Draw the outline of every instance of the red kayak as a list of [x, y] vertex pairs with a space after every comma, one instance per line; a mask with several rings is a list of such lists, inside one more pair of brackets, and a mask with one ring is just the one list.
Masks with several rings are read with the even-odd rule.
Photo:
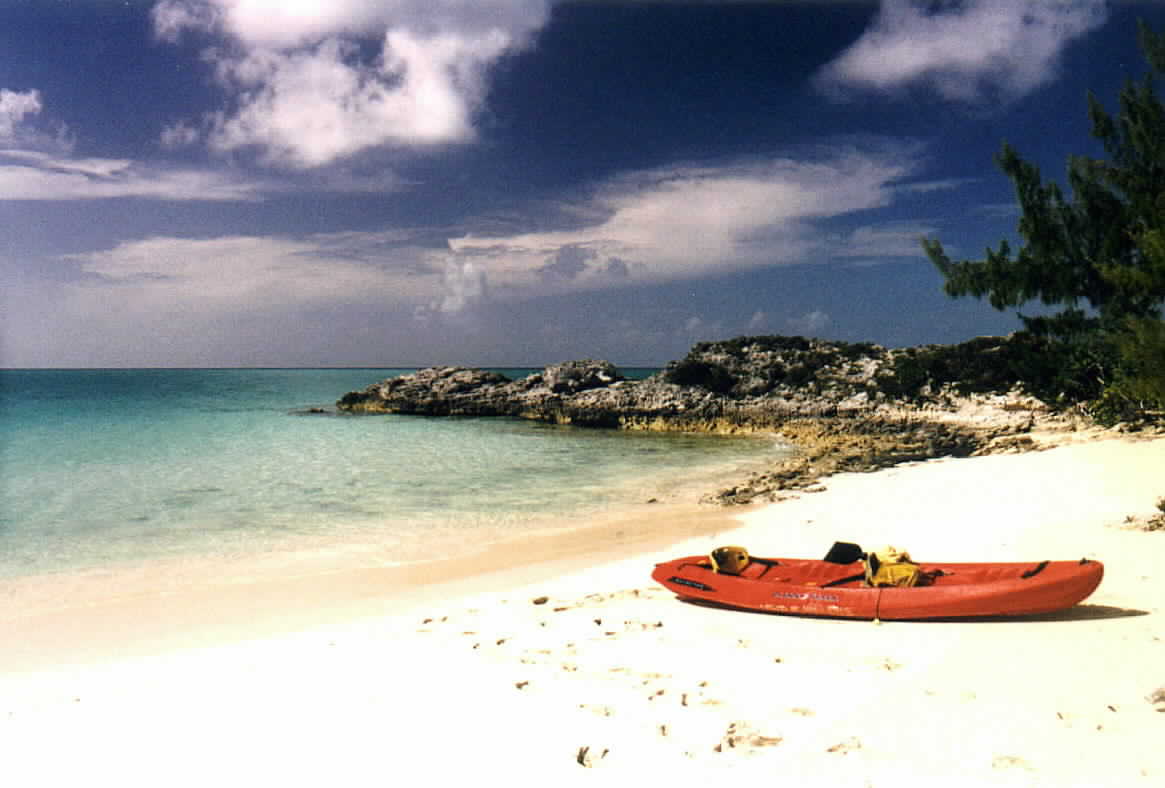
[[920, 619], [986, 616], [1006, 616], [1045, 613], [1069, 608], [1087, 598], [1098, 586], [1103, 576], [1103, 564], [1093, 560], [1016, 563], [920, 563], [927, 584], [913, 587], [869, 587], [861, 560], [841, 564], [827, 560], [751, 558], [738, 575], [719, 572], [707, 556], [689, 556], [656, 565], [651, 577], [681, 597], [739, 609], [777, 613], [865, 619]]

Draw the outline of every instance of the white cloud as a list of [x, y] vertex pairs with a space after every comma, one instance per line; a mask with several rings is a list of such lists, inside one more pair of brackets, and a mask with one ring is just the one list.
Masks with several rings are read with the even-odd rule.
[[[549, 0], [333, 0], [163, 0], [153, 9], [156, 34], [173, 41], [187, 28], [228, 36], [233, 46], [208, 52], [223, 82], [237, 91], [237, 105], [211, 116], [210, 144], [221, 152], [256, 147], [268, 162], [303, 168], [317, 167], [371, 148], [385, 145], [408, 146], [460, 143], [473, 139], [473, 118], [482, 103], [487, 69], [503, 54], [522, 46], [547, 20]], [[379, 55], [372, 58], [356, 41], [379, 41]]]
[[830, 315], [818, 309], [809, 312], [799, 317], [790, 318], [786, 320], [786, 325], [791, 333], [801, 335], [816, 336], [830, 324], [831, 320]]
[[1069, 43], [1101, 26], [1106, 20], [1105, 0], [966, 0], [960, 3], [937, 3], [920, 0], [884, 0], [877, 18], [860, 39], [819, 73], [820, 86], [831, 90], [853, 88], [891, 91], [914, 83], [929, 86], [947, 99], [976, 102], [993, 91], [1008, 99], [1023, 96], [1054, 78], [1061, 52]]
[[699, 316], [691, 316], [684, 321], [677, 334], [690, 341], [694, 339], [706, 340], [724, 336], [728, 333], [720, 321], [708, 321]]
[[388, 30], [405, 29], [423, 33], [443, 32], [476, 32], [499, 29], [529, 32], [542, 26], [548, 15], [549, 0], [160, 0], [152, 10], [155, 30], [163, 39], [174, 40], [187, 28], [206, 32], [221, 31], [249, 47], [287, 49], [337, 36], [382, 35]]
[[253, 200], [259, 198], [259, 185], [229, 176], [203, 171], [146, 167], [124, 159], [76, 158], [26, 150], [0, 150], [0, 200], [70, 200], [124, 198], [147, 198], [165, 200], [217, 201], [228, 200]]
[[78, 289], [99, 291], [102, 302], [122, 300], [136, 309], [214, 312], [223, 308], [260, 309], [283, 306], [367, 300], [373, 294], [391, 285], [398, 293], [402, 284], [391, 270], [368, 261], [356, 261], [328, 253], [334, 241], [328, 236], [304, 240], [242, 236], [229, 236], [211, 239], [186, 239], [159, 237], [123, 243], [109, 250], [71, 256], [96, 283]]
[[[65, 257], [57, 270], [18, 288], [0, 288], [0, 349], [6, 363], [100, 364], [113, 366], [284, 363], [320, 363], [364, 344], [343, 342], [380, 321], [394, 303], [413, 303], [434, 289], [425, 280], [440, 278], [440, 270], [417, 263], [427, 253], [390, 234], [339, 234], [298, 239], [239, 236], [205, 239], [158, 237], [118, 244], [112, 248]], [[359, 260], [348, 256], [354, 250], [362, 254]], [[378, 334], [369, 344], [386, 339]]]
[[26, 116], [38, 114], [42, 108], [39, 91], [33, 90], [22, 92], [0, 89], [0, 142], [12, 140], [20, 129]]
[[0, 158], [0, 200], [78, 200], [134, 197], [167, 200], [220, 201], [259, 199], [259, 184], [240, 180], [232, 175], [160, 165], [144, 165], [129, 159], [74, 156], [67, 134], [63, 129], [53, 137], [29, 127], [28, 118], [41, 112], [43, 105], [38, 91], [16, 92], [0, 89]]
[[213, 29], [219, 17], [219, 8], [213, 4], [197, 0], [161, 0], [152, 8], [151, 15], [154, 29], [157, 37], [175, 43], [186, 29], [209, 31]]
[[909, 154], [842, 149], [809, 161], [775, 159], [722, 167], [681, 167], [643, 172], [604, 184], [581, 213], [597, 216], [592, 225], [570, 230], [497, 237], [469, 236], [450, 240], [450, 247], [460, 258], [477, 260], [499, 290], [539, 293], [610, 287], [616, 272], [637, 282], [676, 280], [715, 272], [808, 261], [815, 252], [827, 252], [829, 244], [814, 222], [887, 205], [894, 198], [896, 180], [910, 175], [919, 164]]
[[932, 237], [939, 232], [935, 226], [910, 223], [895, 222], [875, 226], [873, 225], [862, 226], [855, 229], [843, 240], [833, 252], [836, 256], [855, 258], [885, 259], [890, 258], [925, 258], [919, 239], [926, 237]]
[[168, 335], [193, 337], [206, 327], [245, 320], [288, 322], [312, 310], [383, 309], [396, 305], [406, 307], [428, 300], [441, 288], [441, 267], [431, 250], [406, 245], [390, 235], [344, 233], [340, 235], [319, 235], [301, 239], [234, 236], [205, 239], [158, 237], [122, 243], [110, 249], [69, 256], [64, 260], [80, 267], [81, 278], [65, 287], [58, 304], [61, 325], [88, 326], [90, 331], [106, 331], [125, 337], [163, 327]]
[[445, 313], [455, 313], [486, 299], [488, 294], [488, 286], [485, 273], [474, 260], [460, 261], [450, 258], [446, 262], [442, 283], [444, 288], [444, 294], [433, 302], [434, 311]]
[[[55, 285], [16, 310], [24, 316], [14, 319], [10, 349], [49, 348], [55, 358], [87, 363], [169, 365], [215, 363], [269, 363], [272, 347], [294, 359], [310, 345], [319, 359], [336, 358], [337, 337], [355, 338], [360, 330], [403, 316], [442, 293], [444, 252], [415, 244], [405, 232], [347, 233], [311, 235], [304, 238], [243, 236], [197, 239], [160, 236], [117, 244], [111, 248], [65, 257], [62, 264], [78, 273], [69, 283]], [[33, 331], [42, 313], [51, 315], [52, 335], [37, 337]]]
[[979, 178], [965, 177], [961, 178], [952, 178], [904, 183], [898, 188], [908, 192], [924, 194], [939, 191], [947, 191], [957, 189], [965, 185], [979, 182]]
[[172, 149], [190, 146], [198, 142], [202, 135], [198, 129], [183, 121], [180, 121], [166, 126], [163, 130], [160, 139], [161, 143], [164, 148]]
[[[839, 244], [819, 222], [886, 205], [900, 193], [896, 183], [915, 174], [920, 162], [903, 153], [846, 148], [820, 152], [813, 160], [771, 159], [720, 167], [688, 166], [645, 171], [598, 185], [572, 215], [593, 217], [589, 225], [572, 230], [450, 240], [446, 248], [433, 248], [430, 231], [349, 232], [294, 238], [237, 236], [203, 239], [158, 237], [121, 243], [113, 248], [67, 258], [82, 274], [59, 301], [61, 323], [86, 334], [128, 337], [160, 330], [177, 339], [239, 321], [268, 326], [290, 324], [312, 310], [379, 313], [394, 309], [426, 320], [448, 317], [482, 303], [687, 278], [750, 267], [828, 259]], [[58, 158], [24, 152], [9, 158], [37, 184], [42, 197], [124, 196], [134, 194], [205, 196], [209, 187], [230, 196], [232, 185], [184, 183], [182, 173], [142, 173], [136, 164], [123, 160]], [[870, 227], [849, 239], [891, 249], [909, 227]], [[694, 337], [725, 334], [722, 324], [698, 320], [682, 329]], [[829, 318], [811, 313], [798, 328], [811, 334]], [[0, 193], [19, 191], [0, 168]], [[756, 331], [771, 318], [758, 312], [749, 325]], [[236, 185], [240, 198], [249, 194], [245, 185]]]

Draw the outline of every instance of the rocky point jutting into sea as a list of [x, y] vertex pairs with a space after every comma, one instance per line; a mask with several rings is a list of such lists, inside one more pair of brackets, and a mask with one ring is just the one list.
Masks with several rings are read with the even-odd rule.
[[889, 349], [869, 343], [832, 342], [798, 337], [762, 336], [696, 344], [687, 356], [645, 380], [627, 380], [609, 361], [568, 361], [515, 381], [492, 371], [459, 367], [435, 367], [377, 383], [341, 397], [337, 408], [354, 413], [391, 413], [433, 416], [511, 417], [597, 428], [743, 434], [761, 432], [778, 434], [800, 449], [796, 457], [707, 498], [726, 504], [777, 498], [782, 489], [802, 489], [835, 472], [877, 469], [901, 462], [1035, 447], [1026, 435], [1038, 424], [1071, 428], [1071, 420], [1022, 390], [1019, 361], [1037, 351], [1026, 338], [985, 336], [960, 345]]

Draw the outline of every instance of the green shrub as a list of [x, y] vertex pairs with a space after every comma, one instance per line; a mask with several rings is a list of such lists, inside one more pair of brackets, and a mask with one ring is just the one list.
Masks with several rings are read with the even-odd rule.
[[781, 383], [794, 388], [799, 388], [804, 386], [815, 379], [818, 368], [805, 363], [793, 364], [786, 370]]
[[1165, 321], [1149, 319], [1130, 321], [1127, 333], [1122, 333], [1116, 341], [1120, 359], [1120, 374], [1113, 386], [1119, 394], [1136, 403], [1139, 410], [1165, 410]]
[[1082, 334], [1066, 339], [1036, 336], [1026, 331], [1006, 338], [981, 337], [957, 345], [911, 348], [897, 351], [888, 370], [882, 372], [874, 379], [877, 390], [894, 397], [917, 398], [927, 386], [933, 391], [950, 384], [961, 394], [1005, 392], [1017, 386], [1026, 392], [1052, 404], [1069, 405], [1094, 399], [1100, 396], [1109, 373], [1115, 364], [1115, 348], [1097, 333]]
[[724, 394], [729, 393], [737, 382], [735, 377], [722, 365], [688, 358], [671, 364], [665, 371], [663, 376], [665, 381], [682, 386], [698, 386], [714, 393]]

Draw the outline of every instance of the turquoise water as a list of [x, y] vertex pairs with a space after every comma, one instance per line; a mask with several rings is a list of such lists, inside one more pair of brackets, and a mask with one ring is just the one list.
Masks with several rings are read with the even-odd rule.
[[[455, 544], [465, 548], [553, 520], [567, 521], [656, 495], [677, 484], [713, 476], [779, 456], [783, 448], [769, 440], [585, 430], [500, 419], [433, 419], [403, 416], [355, 416], [336, 413], [332, 407], [339, 395], [407, 370], [334, 369], [328, 370], [100, 370], [0, 371], [0, 577], [31, 576], [177, 557], [221, 558], [317, 548], [419, 561]], [[325, 415], [305, 413], [313, 406], [330, 409]]]

